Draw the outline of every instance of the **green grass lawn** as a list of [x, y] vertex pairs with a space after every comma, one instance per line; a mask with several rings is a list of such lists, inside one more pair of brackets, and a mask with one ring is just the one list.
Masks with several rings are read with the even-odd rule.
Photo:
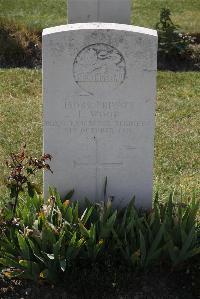
[[160, 10], [165, 7], [170, 9], [172, 13], [172, 19], [175, 23], [179, 25], [184, 32], [200, 32], [200, 0], [133, 0], [132, 23], [140, 26], [149, 27], [153, 27], [158, 22], [159, 18]]
[[[159, 72], [158, 77], [158, 95], [156, 121], [155, 170], [154, 189], [159, 190], [162, 194], [166, 194], [174, 188], [182, 189], [184, 193], [191, 194], [193, 190], [197, 190], [200, 186], [200, 175], [199, 171], [200, 167], [200, 111], [199, 100], [200, 88], [199, 83], [200, 77], [200, 73], [183, 73]], [[42, 145], [42, 129], [41, 125], [42, 113], [41, 80], [41, 71], [20, 69], [0, 70], [0, 164], [1, 177], [0, 180], [0, 195], [4, 194], [3, 179], [3, 174], [6, 175], [5, 160], [11, 151], [16, 151], [22, 142], [26, 142], [29, 152], [37, 155], [41, 153]], [[70, 190], [74, 186], [69, 186]]]
[[[0, 17], [13, 20], [29, 26], [33, 28], [41, 29], [47, 27], [63, 24], [67, 23], [67, 0], [0, 0]], [[164, 7], [170, 8], [175, 22], [179, 24], [184, 31], [189, 32], [200, 32], [200, 1], [198, 0], [133, 0], [132, 11], [132, 23], [139, 26], [154, 27], [155, 23], [159, 20], [160, 9]]]
[[39, 29], [39, 30], [43, 28], [67, 23], [67, 0], [0, 0], [0, 16], [9, 20], [13, 20], [17, 23], [21, 23], [26, 25], [29, 27]]

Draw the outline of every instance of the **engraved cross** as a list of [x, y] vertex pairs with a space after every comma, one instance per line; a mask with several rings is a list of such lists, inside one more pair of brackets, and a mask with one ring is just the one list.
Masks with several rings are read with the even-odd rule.
[[[98, 145], [98, 141], [95, 136], [94, 138], [95, 144], [95, 161], [93, 162], [81, 162], [73, 161], [74, 165], [74, 167], [91, 167], [95, 169], [95, 174], [96, 184], [95, 189], [96, 187], [96, 196], [97, 200], [100, 196], [99, 188], [102, 187], [98, 183], [100, 175], [99, 170], [105, 168], [121, 167], [123, 164], [123, 162], [122, 161], [102, 162], [99, 161], [99, 154]], [[102, 189], [103, 191], [103, 188]]]

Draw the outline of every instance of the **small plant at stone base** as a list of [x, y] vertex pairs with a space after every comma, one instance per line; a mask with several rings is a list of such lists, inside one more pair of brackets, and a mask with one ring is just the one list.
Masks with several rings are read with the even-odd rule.
[[171, 13], [169, 9], [165, 8], [164, 7], [161, 11], [160, 16], [160, 21], [156, 24], [156, 28], [158, 32], [159, 41], [158, 50], [159, 53], [166, 56], [175, 56], [179, 55], [182, 56], [187, 54], [190, 52], [189, 47], [189, 45], [193, 43], [194, 39], [190, 36], [186, 34], [180, 32], [179, 27], [179, 26], [174, 24], [171, 18]]
[[119, 215], [115, 231], [113, 231], [116, 247], [124, 260], [135, 268], [146, 268], [161, 260], [169, 263], [174, 267], [197, 255], [200, 255], [200, 247], [198, 243], [197, 215], [199, 210], [200, 204], [198, 200], [194, 198], [186, 205], [181, 203], [176, 205], [173, 200], [173, 195], [170, 195], [168, 202], [163, 205], [159, 203], [157, 194], [154, 204], [153, 210], [148, 213], [142, 214], [136, 210], [133, 202], [130, 202], [129, 206], [123, 211]]
[[[70, 191], [63, 201], [55, 190], [50, 190], [51, 195], [45, 204], [41, 204], [39, 212], [35, 215], [35, 219], [32, 224], [27, 227], [24, 224], [23, 212], [17, 210], [17, 215], [21, 216], [18, 226], [15, 226], [15, 233], [11, 234], [5, 231], [0, 242], [1, 250], [0, 257], [0, 263], [4, 265], [3, 270], [4, 275], [8, 277], [19, 277], [37, 281], [42, 279], [53, 282], [59, 281], [72, 265], [74, 265], [74, 260], [80, 256], [90, 258], [90, 254], [93, 255], [87, 245], [93, 237], [92, 231], [92, 225], [87, 224], [94, 207], [89, 204], [85, 211], [81, 213], [78, 202], [72, 203], [69, 199], [73, 193]], [[86, 224], [88, 229], [85, 238], [82, 235], [82, 229], [86, 231]], [[98, 238], [93, 246], [98, 248]], [[89, 256], [84, 252], [88, 250]]]
[[[7, 277], [11, 278], [15, 277], [26, 278], [37, 281], [42, 279], [54, 283], [68, 278], [71, 274], [73, 269], [81, 269], [90, 265], [96, 265], [100, 272], [102, 264], [107, 265], [112, 264], [114, 268], [120, 266], [136, 269], [147, 269], [161, 262], [175, 267], [184, 263], [190, 258], [200, 254], [200, 248], [198, 240], [196, 216], [199, 208], [199, 201], [194, 198], [188, 205], [182, 204], [176, 205], [171, 195], [166, 204], [160, 204], [157, 197], [152, 211], [142, 212], [137, 210], [132, 202], [123, 210], [114, 209], [111, 200], [101, 204], [86, 202], [81, 208], [79, 202], [71, 202], [72, 191], [62, 200], [56, 190], [50, 190], [50, 198], [45, 203], [37, 193], [32, 199], [27, 193], [24, 206], [17, 205], [17, 215], [20, 220], [2, 232], [0, 243], [0, 261], [2, 272]], [[27, 213], [35, 216], [27, 218]]]
[[10, 169], [10, 173], [6, 181], [7, 186], [10, 190], [10, 196], [12, 200], [14, 197], [13, 212], [13, 218], [15, 217], [16, 211], [17, 206], [20, 192], [24, 191], [24, 188], [27, 188], [29, 195], [32, 196], [34, 195], [34, 191], [36, 186], [31, 182], [31, 178], [39, 171], [44, 169], [48, 170], [52, 172], [51, 167], [45, 162], [52, 159], [51, 155], [45, 154], [39, 158], [34, 158], [31, 156], [27, 156], [25, 150], [27, 145], [23, 145], [18, 153], [11, 153], [9, 158], [6, 162], [7, 167]]

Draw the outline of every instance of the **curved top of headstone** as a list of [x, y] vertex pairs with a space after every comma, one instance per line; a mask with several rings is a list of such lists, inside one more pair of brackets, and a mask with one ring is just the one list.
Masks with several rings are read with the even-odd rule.
[[141, 27], [129, 25], [112, 23], [77, 23], [75, 24], [71, 24], [58, 26], [47, 28], [43, 30], [43, 36], [64, 32], [76, 30], [103, 30], [109, 29], [107, 30], [125, 31], [142, 34], [149, 35], [157, 37], [157, 31], [152, 29]]

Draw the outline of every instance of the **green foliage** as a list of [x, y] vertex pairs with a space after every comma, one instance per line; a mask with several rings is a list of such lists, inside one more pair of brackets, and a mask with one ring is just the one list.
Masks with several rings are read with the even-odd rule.
[[171, 195], [166, 205], [160, 204], [156, 196], [153, 210], [149, 212], [137, 211], [132, 200], [124, 210], [119, 210], [113, 207], [111, 200], [107, 200], [102, 203], [91, 203], [87, 201], [81, 205], [77, 202], [71, 202], [72, 191], [62, 200], [56, 190], [50, 189], [50, 199], [44, 203], [42, 197], [35, 193], [33, 198], [26, 196], [21, 196], [19, 205], [16, 212], [16, 219], [9, 218], [9, 214], [4, 210], [2, 214], [1, 224], [0, 261], [2, 272], [8, 277], [16, 277], [25, 278], [37, 281], [42, 279], [53, 282], [60, 281], [69, 275], [74, 268], [82, 268], [87, 264], [109, 264], [110, 260], [117, 266], [126, 264], [134, 269], [145, 269], [161, 262], [165, 262], [174, 267], [186, 261], [190, 258], [200, 253], [200, 247], [198, 241], [197, 213], [199, 208], [199, 202], [194, 198], [186, 205], [176, 203]]
[[196, 201], [194, 197], [188, 206], [182, 207], [179, 205], [174, 209], [172, 199], [171, 197], [168, 203], [162, 212], [165, 218], [166, 224], [166, 231], [164, 237], [165, 241], [167, 245], [167, 251], [170, 258], [173, 264], [175, 265], [185, 261], [189, 258], [194, 256], [200, 253], [200, 247], [196, 247], [197, 243], [197, 231], [195, 226], [197, 214], [199, 210], [199, 201]]
[[122, 254], [128, 262], [130, 262], [135, 266], [144, 268], [150, 265], [161, 257], [171, 261], [172, 265], [175, 266], [193, 256], [200, 253], [200, 248], [196, 247], [197, 243], [196, 218], [199, 207], [199, 202], [194, 199], [192, 201], [188, 206], [183, 206], [180, 204], [175, 205], [172, 200], [172, 196], [171, 195], [166, 205], [159, 205], [157, 198], [154, 205], [154, 210], [149, 214], [144, 214], [143, 216], [139, 216], [132, 202], [125, 211], [122, 221], [120, 222], [115, 234], [118, 246]]
[[153, 261], [158, 259], [161, 255], [163, 248], [166, 245], [163, 241], [165, 229], [165, 221], [162, 222], [159, 211], [159, 205], [156, 203], [154, 208], [155, 210], [149, 214], [139, 214], [134, 206], [133, 202], [131, 202], [123, 214], [122, 221], [118, 221], [118, 226], [114, 234], [119, 248], [121, 252], [125, 259], [128, 263], [132, 263], [133, 266], [140, 267], [144, 268], [152, 264]]
[[156, 28], [158, 32], [159, 42], [158, 48], [159, 54], [166, 56], [175, 56], [179, 55], [184, 56], [182, 55], [187, 55], [189, 51], [189, 45], [194, 42], [194, 41], [191, 36], [190, 36], [186, 34], [180, 33], [179, 28], [177, 25], [175, 25], [171, 19], [171, 14], [170, 9], [163, 8], [161, 11], [160, 15], [160, 19], [159, 23], [156, 24]]

